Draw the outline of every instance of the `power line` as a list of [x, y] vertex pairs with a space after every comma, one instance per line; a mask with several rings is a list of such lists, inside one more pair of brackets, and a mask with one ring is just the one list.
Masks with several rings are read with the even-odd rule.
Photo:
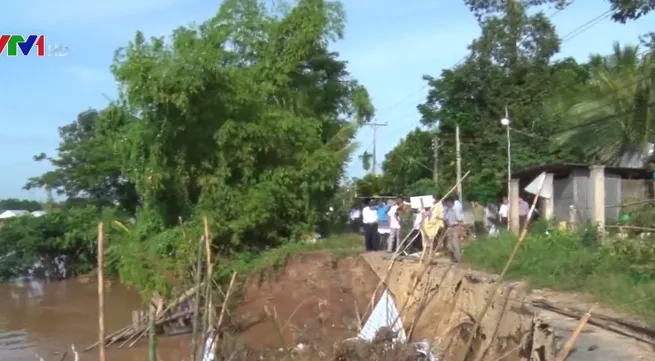
[[[565, 34], [562, 38], [560, 45], [576, 37], [596, 25], [610, 17], [612, 13], [611, 9], [601, 14], [596, 16], [588, 21], [582, 24]], [[521, 47], [530, 38], [527, 34], [519, 43], [517, 47]], [[471, 55], [467, 54], [455, 64], [452, 68], [456, 67], [463, 61]], [[549, 19], [550, 19], [565, 9], [559, 9], [549, 15]], [[404, 131], [408, 129], [416, 126], [420, 124], [420, 120], [419, 120], [411, 124], [409, 128], [405, 128]], [[426, 84], [418, 90], [421, 91], [429, 86], [429, 84]]]
[[[565, 35], [567, 41], [582, 33], [579, 29], [587, 30], [593, 26], [598, 24], [601, 20], [607, 19], [611, 15], [611, 11], [608, 11], [595, 17], [584, 24], [569, 32], [569, 34], [575, 34], [572, 36]], [[587, 78], [572, 84], [557, 87], [554, 89], [545, 89], [534, 97], [546, 95], [548, 92], [555, 91], [570, 90], [579, 85], [583, 85], [587, 82]], [[651, 76], [648, 74], [628, 84], [618, 89], [617, 92], [624, 90], [633, 86], [640, 81]], [[519, 130], [513, 127], [512, 130], [529, 136], [547, 138], [534, 134], [530, 134]], [[648, 53], [653, 49], [647, 49], [635, 55], [639, 57]], [[569, 110], [565, 110], [551, 116], [555, 118], [564, 114]], [[514, 106], [520, 101], [516, 100], [507, 104], [509, 106]], [[591, 113], [599, 109], [590, 109], [583, 114]], [[611, 104], [614, 105], [622, 100], [620, 99]], [[563, 130], [557, 133], [562, 133], [568, 131], [568, 129]], [[609, 54], [603, 57], [607, 58], [613, 54]], [[526, 89], [523, 93], [527, 92], [532, 89]], [[538, 88], [536, 85], [533, 89]], [[612, 97], [610, 95], [605, 98]]]
[[[419, 88], [397, 102], [392, 104], [392, 105], [384, 110], [384, 112], [388, 112], [396, 108], [402, 104], [407, 100], [414, 97], [415, 95], [420, 93], [424, 90], [429, 87], [429, 84], [425, 84]], [[467, 59], [471, 55], [467, 53], [454, 64], [450, 68], [454, 68], [458, 66]], [[557, 9], [550, 14], [547, 18], [551, 19], [564, 10], [565, 8]], [[519, 47], [525, 43], [529, 38], [527, 34], [519, 43]], [[567, 8], [571, 6], [575, 1], [574, 0], [569, 4], [568, 4]]]
[[592, 27], [609, 18], [612, 14], [612, 10], [609, 10], [597, 16], [583, 24], [577, 27], [561, 38], [561, 44], [573, 38]]

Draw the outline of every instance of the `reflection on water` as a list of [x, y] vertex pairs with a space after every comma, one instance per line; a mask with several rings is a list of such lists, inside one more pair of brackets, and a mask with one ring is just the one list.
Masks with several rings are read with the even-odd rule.
[[[79, 351], [97, 341], [98, 330], [97, 307], [97, 286], [94, 282], [84, 283], [77, 280], [71, 280], [49, 283], [31, 280], [0, 284], [0, 361], [34, 361], [36, 352], [47, 361], [59, 361], [65, 351], [71, 353], [70, 348], [73, 343]], [[137, 294], [114, 282], [105, 292], [105, 327], [107, 334], [130, 323], [132, 309], [140, 309], [141, 301]], [[188, 339], [184, 336], [160, 339], [158, 350], [161, 361], [181, 361], [187, 357]], [[129, 361], [146, 359], [147, 352], [144, 339], [139, 345], [131, 349], [112, 347], [108, 349], [108, 359]], [[97, 360], [97, 349], [84, 353], [80, 353], [80, 361]], [[67, 360], [73, 360], [70, 355]]]

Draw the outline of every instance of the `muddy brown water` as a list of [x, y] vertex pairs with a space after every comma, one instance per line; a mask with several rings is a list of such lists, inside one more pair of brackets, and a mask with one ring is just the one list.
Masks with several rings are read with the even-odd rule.
[[[6, 283], [0, 284], [0, 361], [34, 361], [36, 352], [46, 361], [61, 361], [64, 352], [68, 353], [66, 360], [73, 360], [71, 348], [73, 343], [79, 353], [80, 361], [98, 360], [97, 348], [87, 352], [80, 352], [98, 339], [98, 319], [97, 286], [94, 282], [84, 283], [76, 279], [50, 283], [35, 281], [28, 281], [11, 284]], [[138, 295], [120, 284], [112, 283], [105, 292], [105, 322], [107, 334], [130, 323], [132, 310], [141, 308], [141, 301]], [[189, 337], [181, 336], [160, 338], [158, 347], [159, 359], [163, 361], [180, 361], [188, 358]], [[142, 340], [132, 348], [119, 349], [113, 346], [107, 350], [107, 359], [131, 361], [147, 359], [147, 340]]]

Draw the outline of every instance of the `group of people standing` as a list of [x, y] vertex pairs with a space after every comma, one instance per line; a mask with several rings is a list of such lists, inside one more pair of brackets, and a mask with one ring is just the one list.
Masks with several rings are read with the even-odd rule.
[[[359, 231], [361, 224], [364, 234], [364, 242], [366, 251], [383, 250], [390, 252], [396, 252], [402, 238], [402, 225], [401, 212], [409, 205], [399, 198], [387, 202], [381, 201], [377, 203], [369, 200], [361, 210], [357, 206], [350, 211], [350, 221], [353, 231]], [[453, 254], [454, 261], [460, 262], [461, 250], [459, 239], [464, 235], [463, 228], [464, 223], [463, 214], [463, 207], [459, 200], [447, 199], [444, 203], [443, 214], [438, 214], [439, 218], [445, 221], [448, 234], [445, 238], [449, 249]], [[415, 211], [412, 229], [408, 238], [418, 240], [412, 245], [416, 248], [422, 247], [421, 225], [432, 217], [432, 204], [423, 209]]]
[[[502, 202], [498, 208], [496, 213], [494, 207], [490, 205], [489, 217], [492, 222], [497, 220], [500, 224], [503, 229], [507, 229], [509, 223], [508, 221], [510, 214], [510, 205], [509, 201], [507, 197], [503, 197]], [[518, 202], [519, 226], [520, 229], [523, 229], [529, 216], [530, 206], [526, 200], [521, 196]], [[536, 208], [534, 212], [537, 212]]]
[[[359, 233], [363, 228], [365, 249], [368, 251], [383, 250], [394, 253], [403, 238], [402, 227], [402, 212], [408, 208], [410, 204], [400, 199], [386, 200], [368, 200], [361, 208], [357, 206], [352, 208], [349, 216], [352, 231]], [[449, 198], [444, 201], [442, 210], [437, 217], [445, 222], [446, 237], [439, 238], [448, 243], [433, 245], [437, 249], [444, 245], [452, 252], [453, 260], [459, 262], [461, 254], [460, 241], [470, 235], [464, 220], [464, 207], [458, 199]], [[480, 236], [488, 233], [492, 234], [507, 227], [510, 214], [510, 204], [507, 197], [503, 197], [502, 202], [498, 205], [491, 203], [484, 206], [478, 201], [471, 202], [473, 232], [475, 236]], [[422, 247], [421, 225], [435, 216], [432, 211], [432, 204], [422, 209], [414, 211], [414, 220], [409, 239], [417, 239], [417, 241], [409, 247], [416, 249]], [[521, 196], [518, 203], [518, 208], [520, 228], [524, 227], [529, 216], [530, 205]]]
[[369, 251], [384, 249], [390, 252], [394, 252], [400, 241], [401, 233], [401, 212], [404, 206], [404, 202], [400, 199], [395, 199], [387, 202], [381, 201], [377, 204], [371, 200], [361, 211], [361, 221], [364, 232], [364, 241], [366, 250]]

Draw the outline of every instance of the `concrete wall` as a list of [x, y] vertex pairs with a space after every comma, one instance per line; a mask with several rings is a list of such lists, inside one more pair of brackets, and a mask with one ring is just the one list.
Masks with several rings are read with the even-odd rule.
[[554, 212], [554, 219], [561, 221], [568, 219], [569, 207], [570, 204], [573, 204], [573, 184], [569, 176], [565, 178], [555, 179], [553, 183]]
[[[592, 217], [592, 212], [594, 192], [590, 182], [590, 171], [586, 169], [572, 169], [568, 177], [554, 180], [554, 219], [560, 221], [567, 220], [569, 215], [569, 206], [574, 205], [577, 210], [577, 220], [582, 221], [590, 221]], [[620, 175], [606, 170], [604, 182], [605, 190], [604, 203], [606, 207], [605, 212], [605, 218], [609, 221], [617, 220], [621, 209], [620, 207], [612, 207], [622, 203], [649, 198], [649, 191], [652, 181], [646, 180], [621, 179]]]
[[621, 186], [622, 198], [624, 202], [637, 201], [649, 197], [650, 189], [652, 182], [651, 180], [636, 179], [623, 179], [621, 182]]

